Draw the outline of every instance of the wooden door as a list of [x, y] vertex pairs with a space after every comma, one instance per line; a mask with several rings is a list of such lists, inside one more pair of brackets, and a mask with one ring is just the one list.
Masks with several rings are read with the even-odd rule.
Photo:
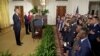
[[19, 16], [20, 16], [21, 25], [23, 28], [24, 24], [24, 17], [23, 6], [15, 6], [15, 8], [19, 8], [20, 12]]
[[56, 16], [60, 16], [61, 17], [65, 16], [66, 10], [66, 6], [57, 6], [56, 15]]

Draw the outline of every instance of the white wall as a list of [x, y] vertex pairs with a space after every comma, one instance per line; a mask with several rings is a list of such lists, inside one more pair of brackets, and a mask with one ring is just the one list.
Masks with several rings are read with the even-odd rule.
[[[62, 2], [64, 1], [60, 2], [58, 0], [58, 2], [54, 0], [49, 0], [47, 4], [46, 3], [47, 6], [45, 7], [49, 10], [48, 17], [48, 24], [53, 25], [57, 24], [56, 23], [56, 6], [63, 6], [67, 6], [67, 4], [67, 2]], [[67, 9], [67, 7], [66, 7], [66, 11]]]
[[47, 5], [46, 3], [47, 6], [45, 7], [49, 10], [48, 19], [48, 24], [55, 25], [56, 23], [56, 6], [63, 6], [61, 5], [66, 6], [66, 9], [67, 13], [71, 14], [75, 14], [77, 7], [77, 5], [79, 9], [79, 13], [83, 15], [83, 14], [87, 14], [88, 12], [89, 0], [73, 0], [63, 1], [49, 0], [48, 1]]
[[76, 11], [77, 7], [79, 3], [79, 0], [68, 0], [68, 3], [67, 8], [68, 6], [67, 12], [70, 14], [74, 14]]
[[80, 0], [79, 3], [79, 13], [83, 15], [88, 13], [89, 7], [89, 0]]
[[29, 10], [33, 8], [31, 1], [31, 0], [18, 1], [15, 1], [9, 0], [9, 13], [10, 19], [10, 23], [13, 24], [12, 15], [13, 17], [14, 11], [15, 6], [23, 6], [24, 8], [24, 12], [27, 13], [28, 13]]

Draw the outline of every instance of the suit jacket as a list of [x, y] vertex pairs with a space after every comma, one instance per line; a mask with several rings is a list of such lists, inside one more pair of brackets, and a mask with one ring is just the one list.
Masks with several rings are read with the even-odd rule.
[[28, 15], [28, 22], [31, 23], [31, 20], [33, 16], [32, 15]]
[[73, 42], [74, 40], [74, 38], [76, 34], [76, 30], [77, 24], [75, 24], [73, 23], [70, 28], [70, 30], [68, 36], [68, 42]]
[[68, 32], [69, 34], [68, 28], [65, 32], [64, 29], [64, 27], [61, 32], [61, 33], [63, 37], [63, 41], [66, 42], [68, 41]]
[[21, 26], [19, 18], [19, 16], [15, 14], [13, 16], [13, 23], [14, 21], [13, 28], [15, 30], [20, 31], [21, 27]]
[[91, 47], [90, 43], [87, 37], [85, 40], [84, 38], [84, 40], [79, 42], [80, 50], [78, 51], [76, 51], [76, 55], [74, 56], [92, 56]]
[[92, 41], [96, 40], [97, 37], [100, 33], [100, 25], [98, 24], [94, 25], [90, 25], [89, 27], [89, 30], [91, 30], [95, 32], [95, 34], [89, 34], [88, 36], [90, 41]]
[[29, 21], [27, 15], [24, 15], [25, 23], [26, 24], [28, 24]]

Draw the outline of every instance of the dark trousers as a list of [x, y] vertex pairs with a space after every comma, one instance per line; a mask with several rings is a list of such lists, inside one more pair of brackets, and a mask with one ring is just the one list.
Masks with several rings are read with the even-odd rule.
[[100, 43], [95, 40], [96, 41], [92, 41], [91, 44], [93, 52], [95, 56], [100, 56]]
[[89, 40], [91, 44], [92, 50], [92, 54], [95, 56], [97, 56], [96, 52], [97, 54], [97, 44], [96, 39], [94, 40]]
[[95, 47], [95, 52], [94, 50], [95, 56], [100, 56], [100, 42], [96, 42]]
[[26, 35], [27, 34], [29, 33], [28, 28], [29, 30], [29, 24], [25, 24]]
[[31, 33], [31, 23], [29, 23], [29, 30]]
[[18, 30], [14, 29], [15, 36], [16, 42], [17, 45], [21, 44], [20, 37], [20, 30]]

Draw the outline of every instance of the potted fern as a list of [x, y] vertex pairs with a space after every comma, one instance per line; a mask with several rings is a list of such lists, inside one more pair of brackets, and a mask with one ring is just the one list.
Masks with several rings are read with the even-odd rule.
[[34, 6], [34, 8], [30, 10], [33, 14], [38, 13], [38, 9], [37, 6]]
[[45, 9], [41, 11], [42, 15], [48, 15], [46, 14], [50, 12], [46, 9]]

